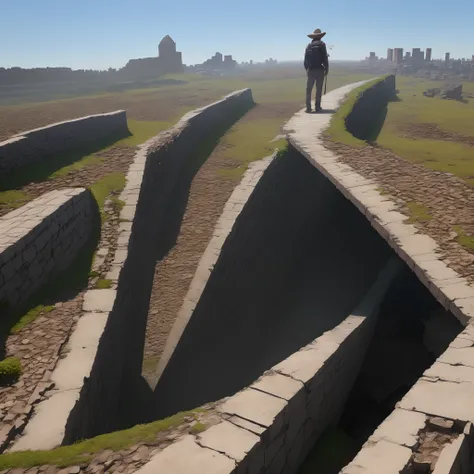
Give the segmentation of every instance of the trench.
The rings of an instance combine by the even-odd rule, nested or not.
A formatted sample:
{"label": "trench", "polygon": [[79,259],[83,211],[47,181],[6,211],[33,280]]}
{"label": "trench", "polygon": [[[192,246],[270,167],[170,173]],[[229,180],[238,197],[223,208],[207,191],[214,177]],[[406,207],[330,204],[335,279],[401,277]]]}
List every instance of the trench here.
{"label": "trench", "polygon": [[154,391],[154,418],[161,418],[230,396],[252,383],[266,371],[347,318],[362,299],[394,252],[372,227],[363,215],[325,177],[291,146],[285,155],[274,160],[265,173],[242,211],[225,243],[209,280],[189,322]]}
{"label": "trench", "polygon": [[423,374],[447,348],[452,340],[463,330],[461,323],[449,312],[445,311],[411,270],[406,267],[392,284],[381,305],[375,330],[360,371],[337,424],[327,429],[308,454],[297,474],[337,474],[352,460],[375,430],[391,413],[397,404]]}

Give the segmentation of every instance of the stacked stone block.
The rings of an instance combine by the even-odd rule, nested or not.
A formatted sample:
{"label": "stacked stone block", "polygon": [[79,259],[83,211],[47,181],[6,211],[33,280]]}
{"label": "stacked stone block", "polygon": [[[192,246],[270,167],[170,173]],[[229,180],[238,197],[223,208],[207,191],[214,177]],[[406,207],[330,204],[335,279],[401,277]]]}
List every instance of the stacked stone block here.
{"label": "stacked stone block", "polygon": [[0,143],[0,174],[33,163],[37,163],[52,155],[73,150],[77,147],[97,141],[114,137],[123,137],[128,133],[126,111],[121,110],[113,112],[88,116],[68,121],[60,122],[19,134],[6,141]]}
{"label": "stacked stone block", "polygon": [[82,188],[53,191],[0,218],[0,302],[10,308],[15,308],[23,303],[55,274],[67,268],[91,235],[96,213],[96,203],[90,192]]}

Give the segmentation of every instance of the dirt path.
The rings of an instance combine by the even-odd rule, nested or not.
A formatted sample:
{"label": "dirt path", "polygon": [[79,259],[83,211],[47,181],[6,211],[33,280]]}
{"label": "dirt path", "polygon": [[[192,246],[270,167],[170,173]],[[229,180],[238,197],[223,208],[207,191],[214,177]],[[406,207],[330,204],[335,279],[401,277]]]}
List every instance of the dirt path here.
{"label": "dirt path", "polygon": [[[150,380],[153,375],[167,339],[195,272],[202,254],[211,238],[213,230],[222,211],[233,190],[240,181],[240,177],[236,179],[221,170],[231,170],[243,165],[237,154],[241,152],[236,147],[235,158],[229,158],[226,152],[230,148],[225,142],[225,136],[200,168],[192,180],[187,203],[176,243],[166,257],[157,263],[150,304],[144,355],[143,375]],[[294,113],[294,105],[275,104],[275,106],[257,106],[244,116],[236,125],[267,118],[281,117],[281,124]]]}
{"label": "dirt path", "polygon": [[470,240],[474,235],[474,188],[455,176],[431,170],[423,166],[406,161],[388,150],[374,147],[355,148],[326,141],[326,146],[331,149],[345,162],[366,177],[374,180],[399,203],[407,215],[413,214],[413,206],[427,209],[413,222],[422,232],[428,234],[440,245],[445,263],[474,284],[474,239]]}

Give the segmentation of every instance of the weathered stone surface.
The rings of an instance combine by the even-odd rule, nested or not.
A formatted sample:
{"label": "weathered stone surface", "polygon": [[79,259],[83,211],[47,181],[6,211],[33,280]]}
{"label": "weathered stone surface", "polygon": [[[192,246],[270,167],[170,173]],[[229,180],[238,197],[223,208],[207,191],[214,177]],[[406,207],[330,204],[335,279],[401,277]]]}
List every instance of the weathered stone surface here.
{"label": "weathered stone surface", "polygon": [[383,440],[384,440],[413,449],[416,445],[419,433],[425,426],[426,420],[427,418],[425,414],[401,409],[395,409],[390,415],[376,430],[371,437],[371,441],[377,442]]}
{"label": "weathered stone surface", "polygon": [[411,457],[412,452],[409,448],[383,440],[382,440],[373,445],[365,445],[364,447],[349,465],[342,470],[341,474],[392,474],[402,472],[407,465]]}
{"label": "weathered stone surface", "polygon": [[93,223],[93,211],[97,208],[91,192],[83,188],[70,189],[66,188],[48,193],[30,202],[21,208],[7,214],[0,218],[1,237],[0,242],[0,300],[12,307],[24,302],[54,275],[65,268],[71,263],[91,235]]}
{"label": "weathered stone surface", "polygon": [[266,374],[251,386],[254,389],[267,393],[285,400],[289,400],[295,396],[297,392],[304,387],[303,383],[277,373],[273,373],[269,374]]}
{"label": "weathered stone surface", "polygon": [[154,474],[158,473],[181,474],[231,474],[235,466],[235,462],[224,455],[210,449],[200,447],[192,436],[185,436],[179,441],[171,445],[155,456],[152,460],[137,471],[136,474]]}
{"label": "weathered stone surface", "polygon": [[441,417],[466,421],[474,421],[474,408],[472,401],[474,394],[474,385],[467,383],[457,383],[441,381],[431,382],[422,379],[416,383],[403,399],[399,403],[399,407],[409,410],[414,410]]}
{"label": "weathered stone surface", "polygon": [[226,400],[218,409],[220,412],[238,416],[245,419],[249,420],[262,426],[268,427],[272,425],[274,420],[286,405],[286,401],[253,389],[247,389]]}
{"label": "weathered stone surface", "polygon": [[206,447],[225,454],[229,457],[238,461],[243,460],[248,453],[260,443],[260,437],[248,431],[238,427],[231,423],[224,421],[207,430],[198,437],[198,443],[202,446]]}
{"label": "weathered stone surface", "polygon": [[110,312],[113,308],[117,291],[109,289],[97,289],[95,290],[90,290],[85,293],[83,307],[84,311],[89,312]]}

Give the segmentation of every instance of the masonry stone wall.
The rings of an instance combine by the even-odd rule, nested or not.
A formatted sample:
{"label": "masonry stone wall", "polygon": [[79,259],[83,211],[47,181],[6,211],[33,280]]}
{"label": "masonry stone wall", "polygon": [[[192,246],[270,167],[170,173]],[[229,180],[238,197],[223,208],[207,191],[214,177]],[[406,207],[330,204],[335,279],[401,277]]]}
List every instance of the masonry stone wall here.
{"label": "masonry stone wall", "polygon": [[10,308],[16,307],[22,304],[54,274],[68,267],[80,250],[91,236],[97,215],[97,204],[89,190],[81,188],[52,191],[38,198],[0,218],[0,302]]}
{"label": "masonry stone wall", "polygon": [[192,314],[156,386],[154,396],[155,416],[159,418],[234,394],[257,378],[265,371],[323,333],[341,323],[354,308],[371,285],[379,270],[392,253],[390,249],[351,204],[299,153],[291,149],[288,153],[273,160],[264,173],[236,220]]}
{"label": "masonry stone wall", "polygon": [[127,126],[126,111],[121,110],[113,112],[88,116],[68,121],[60,122],[36,129],[24,132],[0,143],[0,174],[29,164],[39,162],[54,154],[71,151],[80,146],[109,138],[126,136],[129,132]]}
{"label": "masonry stone wall", "polygon": [[127,185],[120,198],[126,203],[121,213],[121,223],[118,245],[111,271],[108,276],[116,285],[116,289],[92,290],[85,294],[85,311],[110,311],[104,331],[101,337],[92,369],[80,392],[79,399],[67,420],[65,443],[92,436],[140,421],[140,414],[134,413],[127,417],[131,407],[138,409],[147,405],[148,387],[141,377],[143,352],[148,309],[156,262],[162,259],[179,230],[169,222],[179,222],[176,215],[169,215],[170,206],[180,204],[183,212],[192,178],[217,142],[220,136],[254,104],[250,88],[229,95],[220,101],[186,114],[178,124],[141,147],[127,175]]}
{"label": "masonry stone wall", "polygon": [[371,139],[371,134],[383,123],[384,113],[386,111],[388,102],[395,97],[395,75],[387,75],[375,81],[361,92],[357,98],[350,112],[345,119],[345,124],[348,131],[356,137],[363,140]]}
{"label": "masonry stone wall", "polygon": [[140,474],[150,474],[154,472],[184,472],[188,473],[217,472],[224,474],[260,473],[265,474],[295,474],[308,453],[325,429],[337,423],[371,340],[380,304],[387,290],[402,268],[401,262],[395,257],[390,259],[376,277],[374,283],[348,317],[334,328],[326,332],[267,371],[248,387],[219,403],[216,409],[222,420],[199,435],[186,435],[153,457],[150,462],[136,472]]}

